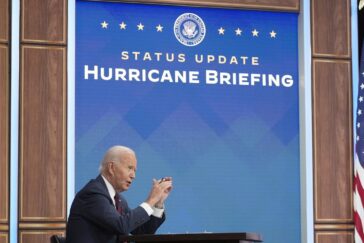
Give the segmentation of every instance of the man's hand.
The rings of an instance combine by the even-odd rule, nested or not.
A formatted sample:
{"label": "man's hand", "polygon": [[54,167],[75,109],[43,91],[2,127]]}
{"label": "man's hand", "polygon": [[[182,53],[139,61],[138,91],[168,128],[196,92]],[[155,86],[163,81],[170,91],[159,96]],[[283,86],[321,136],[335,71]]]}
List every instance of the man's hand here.
{"label": "man's hand", "polygon": [[[149,205],[153,207],[155,206],[159,206],[163,205],[164,200],[168,197],[168,195],[172,188],[172,178],[170,177],[166,177],[165,179],[159,180],[153,179],[153,185],[149,195],[146,201]],[[158,205],[155,204],[159,203],[158,204]]]}
{"label": "man's hand", "polygon": [[[162,195],[160,199],[155,205],[155,207],[159,208],[163,208],[164,204],[164,202],[167,198],[168,197],[171,190],[172,190],[172,186],[163,191]],[[166,177],[159,180],[159,183],[163,183],[168,182],[168,181],[172,183],[172,177]]]}

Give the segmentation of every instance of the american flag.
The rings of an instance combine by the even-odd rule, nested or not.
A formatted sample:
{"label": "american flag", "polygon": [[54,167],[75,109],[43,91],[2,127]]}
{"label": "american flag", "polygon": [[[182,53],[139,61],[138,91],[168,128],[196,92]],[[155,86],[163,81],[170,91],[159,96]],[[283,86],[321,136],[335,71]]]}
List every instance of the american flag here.
{"label": "american flag", "polygon": [[357,105],[356,116],[356,146],[355,148],[356,152],[354,162],[354,171],[355,175],[354,180],[354,211],[355,233],[355,243],[364,243],[364,233],[363,229],[364,223],[364,163],[364,58],[363,47],[359,67],[360,67],[359,82],[357,101]]}

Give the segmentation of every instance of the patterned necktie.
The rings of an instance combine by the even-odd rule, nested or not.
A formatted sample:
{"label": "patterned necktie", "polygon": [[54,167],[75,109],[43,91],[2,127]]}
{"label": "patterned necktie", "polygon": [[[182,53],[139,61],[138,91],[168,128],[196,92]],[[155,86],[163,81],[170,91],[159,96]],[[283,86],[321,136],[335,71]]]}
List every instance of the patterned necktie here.
{"label": "patterned necktie", "polygon": [[122,214],[122,210],[123,212],[122,207],[120,197],[118,193],[116,193],[114,197],[116,209],[119,213],[120,214]]}

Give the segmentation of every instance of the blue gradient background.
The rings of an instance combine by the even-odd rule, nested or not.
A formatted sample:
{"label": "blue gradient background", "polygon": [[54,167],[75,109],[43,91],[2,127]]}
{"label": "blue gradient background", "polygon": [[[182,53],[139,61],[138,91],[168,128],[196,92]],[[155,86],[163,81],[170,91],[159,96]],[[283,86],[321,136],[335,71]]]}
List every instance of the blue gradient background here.
{"label": "blue gradient background", "polygon": [[[265,242],[300,242],[300,187],[298,85],[297,14],[291,13],[233,10],[134,4],[76,1],[76,191],[80,190],[90,179],[97,176],[99,162],[107,148],[116,144],[128,145],[136,151],[138,159],[137,177],[130,190],[125,193],[131,207],[135,207],[147,197],[152,179],[169,175],[174,178],[174,190],[167,202],[167,220],[160,229],[158,233],[213,232],[232,232],[245,231],[262,233]],[[293,87],[231,86],[211,85],[195,84],[142,83],[117,81],[83,80],[83,65],[109,67],[158,69],[203,71],[209,69],[229,72],[291,74],[295,81]],[[207,32],[204,42],[194,47],[183,46],[174,38],[173,25],[176,17],[189,11],[200,16],[205,23]],[[187,59],[186,63],[146,62],[131,60],[123,62],[120,58],[121,51],[141,51],[171,53],[186,53]],[[234,55],[259,56],[260,66],[240,65],[197,64],[191,60],[194,54]],[[122,31],[118,28],[122,20],[127,24],[127,29]],[[218,35],[217,29],[223,26],[226,30],[224,36]],[[144,31],[137,31],[136,25],[142,22],[145,26]],[[239,26],[243,31],[242,36],[236,36],[234,31]],[[100,24],[104,20],[109,23],[108,29],[102,29]],[[156,32],[155,27],[159,24],[164,26],[163,32]],[[256,28],[260,33],[257,39],[250,34]],[[268,33],[274,29],[278,38],[272,39]]]}

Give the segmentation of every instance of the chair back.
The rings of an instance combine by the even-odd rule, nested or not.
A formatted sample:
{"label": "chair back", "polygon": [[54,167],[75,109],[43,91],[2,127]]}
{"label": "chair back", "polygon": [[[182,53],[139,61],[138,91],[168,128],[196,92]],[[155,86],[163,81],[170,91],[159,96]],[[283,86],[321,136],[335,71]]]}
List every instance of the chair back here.
{"label": "chair back", "polygon": [[66,238],[62,236],[56,235],[52,235],[50,239],[50,242],[53,243],[64,243],[66,242]]}

